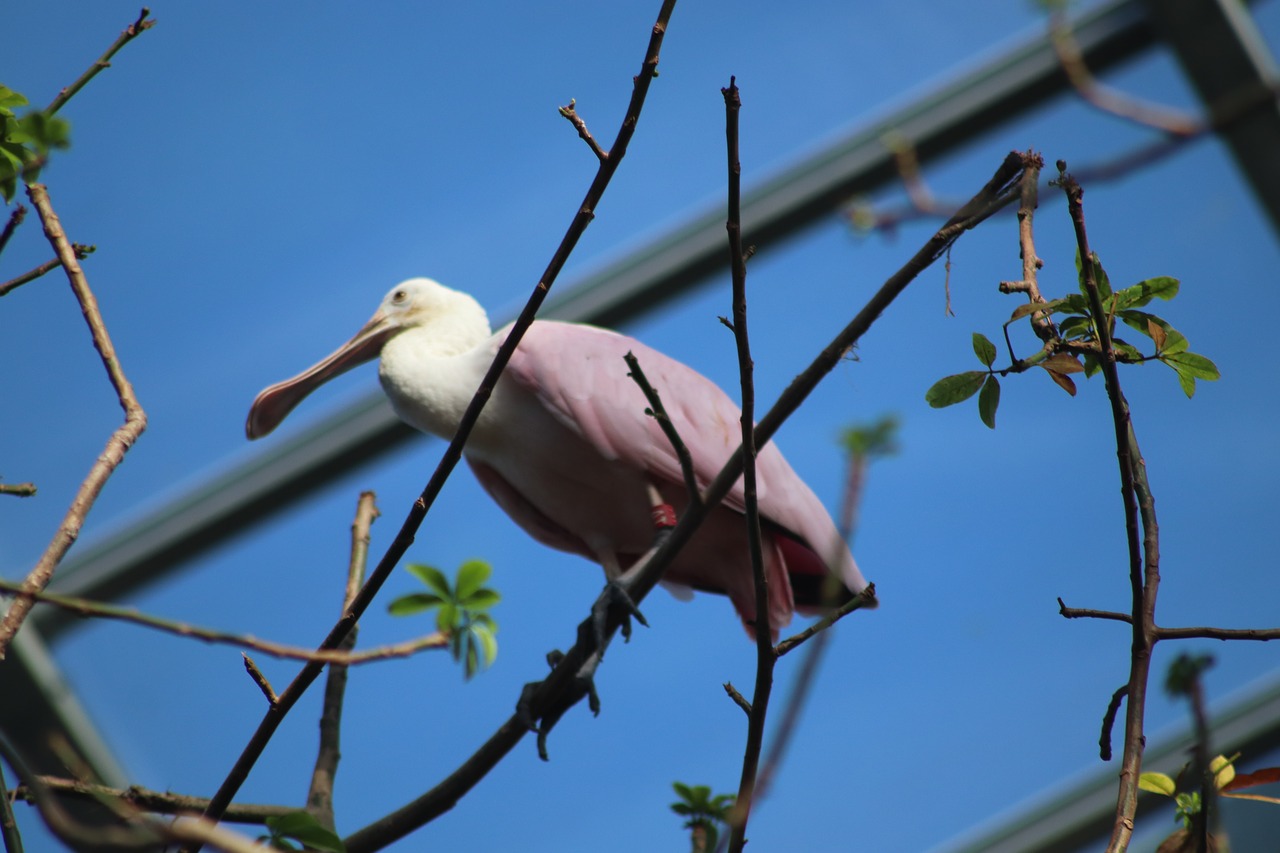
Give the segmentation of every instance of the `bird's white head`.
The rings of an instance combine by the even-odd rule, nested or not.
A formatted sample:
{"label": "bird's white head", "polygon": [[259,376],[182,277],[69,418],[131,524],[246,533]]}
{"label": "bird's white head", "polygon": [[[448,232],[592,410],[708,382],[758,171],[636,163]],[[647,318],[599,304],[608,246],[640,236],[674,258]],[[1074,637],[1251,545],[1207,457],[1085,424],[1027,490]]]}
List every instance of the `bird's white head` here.
{"label": "bird's white head", "polygon": [[246,436],[251,439],[259,438],[274,430],[303,398],[324,383],[358,365],[376,358],[388,343],[405,332],[416,330],[414,338],[424,342],[439,355],[455,355],[473,348],[490,335],[487,317],[482,307],[469,295],[446,287],[430,279],[416,278],[403,282],[390,290],[373,316],[348,342],[324,359],[296,376],[264,389],[252,404],[246,423]]}

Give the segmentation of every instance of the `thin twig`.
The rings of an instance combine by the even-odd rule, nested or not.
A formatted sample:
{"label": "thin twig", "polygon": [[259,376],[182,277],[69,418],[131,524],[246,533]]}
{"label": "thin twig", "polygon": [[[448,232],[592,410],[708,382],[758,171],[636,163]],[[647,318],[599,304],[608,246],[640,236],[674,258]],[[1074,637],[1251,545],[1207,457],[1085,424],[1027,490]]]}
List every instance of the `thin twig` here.
{"label": "thin twig", "polygon": [[[11,805],[11,797],[4,776],[4,765],[0,762],[0,839],[3,843],[5,853],[23,853],[24,847]],[[13,796],[17,796],[16,791]]]}
{"label": "thin twig", "polygon": [[[633,80],[632,96],[608,158],[602,161],[561,242],[519,316],[513,325],[461,419],[455,434],[419,498],[415,502],[398,533],[346,613],[323,641],[321,649],[335,649],[350,631],[407,550],[426,515],[461,458],[462,449],[509,360],[583,233],[594,217],[594,211],[627,151],[658,64],[660,48],[676,0],[664,0],[649,41],[640,72]],[[312,663],[303,668],[268,711],[205,811],[205,816],[215,821],[238,791],[284,717],[321,672],[321,664]],[[461,772],[465,782],[454,800],[485,775],[529,730],[514,714],[490,742],[494,748],[482,751],[484,757]],[[421,816],[409,807],[408,819],[391,815],[374,825],[389,836],[387,843],[412,831],[435,815]]]}
{"label": "thin twig", "polygon": [[645,410],[645,414],[653,417],[663,431],[678,458],[687,493],[691,503],[701,502],[701,498],[690,453],[665,409],[658,393],[648,381],[633,353],[629,352],[623,357],[630,370],[629,375],[639,387],[645,396],[650,408]]}
{"label": "thin twig", "polygon": [[29,497],[34,496],[37,492],[37,488],[35,484],[31,482],[11,484],[0,484],[0,494],[4,494],[22,497]]}
{"label": "thin twig", "polygon": [[1159,583],[1159,537],[1154,504],[1127,404],[1119,383],[1116,355],[1094,271],[1095,258],[1089,246],[1083,211],[1083,189],[1066,171],[1065,163],[1058,161],[1059,183],[1066,195],[1081,260],[1082,276],[1101,350],[1100,362],[1112,411],[1129,556],[1132,603],[1132,645],[1126,709],[1125,737],[1116,814],[1107,853],[1117,853],[1127,848],[1133,829],[1144,744],[1144,716],[1152,650],[1156,641],[1154,615]]}
{"label": "thin twig", "polygon": [[857,610],[873,606],[877,603],[874,583],[869,583],[865,589],[819,620],[796,634],[778,643],[775,650],[777,656],[782,657],[815,635],[822,632],[849,614]]}
{"label": "thin twig", "polygon": [[[755,427],[758,446],[762,446],[803,402],[822,379],[839,365],[847,352],[903,290],[965,232],[973,228],[1017,198],[1012,189],[1021,170],[1020,154],[1014,153],[1007,156],[990,181],[907,262],[882,285],[865,306],[790,385]],[[526,720],[514,713],[464,762],[436,786],[394,812],[383,817],[343,839],[349,853],[361,853],[381,849],[453,807],[486,774],[529,732]],[[704,504],[689,508],[661,545],[632,577],[628,591],[637,604],[655,587],[676,553],[684,547],[711,510],[717,507],[742,475],[741,449],[728,460],[704,493]],[[531,698],[530,707],[537,714],[559,712],[571,696],[575,702],[583,695],[576,676],[587,655],[580,643],[567,651]],[[609,632],[617,630],[618,619],[610,617]],[[656,63],[656,48],[650,43]],[[592,635],[589,623],[584,633]]]}
{"label": "thin twig", "polygon": [[99,800],[118,814],[121,823],[114,825],[88,825],[80,822],[68,812],[39,775],[33,772],[5,734],[0,730],[0,755],[25,782],[26,787],[48,829],[71,849],[79,850],[152,851],[166,847],[170,843],[212,843],[219,849],[233,853],[260,853],[261,847],[244,836],[201,819],[181,817],[171,823],[149,819],[121,800]]}
{"label": "thin twig", "polygon": [[[13,290],[38,278],[62,266],[62,261],[58,258],[54,258],[20,275],[0,284],[0,296],[6,295]],[[78,259],[82,259],[96,251],[96,246],[73,243],[72,247]]]}
{"label": "thin twig", "polygon": [[[326,682],[320,722],[320,742],[307,799],[307,809],[322,825],[331,830],[335,828],[333,797],[334,782],[340,757],[340,724],[349,668],[339,664],[331,664]],[[371,525],[378,516],[374,493],[367,491],[360,495],[351,535],[351,545],[342,610],[349,608],[364,581],[370,538]],[[356,644],[358,625],[348,635],[339,648],[348,652]]]}
{"label": "thin twig", "polygon": [[609,153],[603,150],[595,139],[590,133],[584,121],[576,112],[576,100],[572,98],[569,104],[558,108],[559,114],[571,122],[580,136],[587,144],[601,162],[608,159]]}
{"label": "thin twig", "polygon": [[[125,414],[125,421],[109,438],[106,446],[78,490],[52,541],[24,582],[23,591],[27,593],[39,592],[47,586],[55,569],[77,538],[86,516],[106,482],[145,428],[146,416],[123,372],[94,297],[71,243],[64,232],[43,185],[31,184],[26,190],[42,221],[45,234],[61,262],[90,330],[91,335]],[[0,660],[4,657],[9,642],[21,625],[32,605],[31,597],[20,597],[13,601],[0,624]]]}
{"label": "thin twig", "polygon": [[356,665],[370,662],[411,656],[423,650],[445,648],[449,644],[447,635],[437,632],[408,641],[358,652],[305,648],[278,643],[251,636],[202,627],[145,614],[136,610],[47,592],[28,593],[23,585],[0,579],[0,590],[15,594],[15,601],[25,600],[51,605],[82,616],[116,620],[210,643],[228,645],[251,649],[279,658],[326,664]]}
{"label": "thin twig", "polygon": [[751,713],[751,703],[729,682],[725,682],[723,686],[724,690],[731,700],[741,708],[749,717]]}
{"label": "thin twig", "polygon": [[[152,790],[137,785],[122,789],[71,779],[40,775],[40,782],[48,789],[61,795],[96,801],[106,798],[122,801],[139,810],[156,814],[178,814],[198,812],[206,806],[208,799]],[[223,817],[224,822],[260,825],[269,817],[277,817],[296,812],[295,806],[233,804]],[[30,787],[22,784],[13,791],[14,799],[34,804],[36,800]]]}
{"label": "thin twig", "polygon": [[11,212],[2,231],[0,231],[0,253],[3,252],[16,229],[24,221],[27,210],[25,206],[18,204],[15,209]]}
{"label": "thin twig", "polygon": [[278,696],[266,676],[261,671],[254,660],[246,653],[242,653],[243,664],[247,673],[259,688],[270,705],[274,705],[278,700]]}
{"label": "thin twig", "polygon": [[[1159,640],[1202,639],[1214,639],[1224,641],[1267,641],[1280,638],[1280,628],[1250,629],[1233,629],[1203,626],[1170,628],[1153,625],[1153,636]],[[1131,614],[1117,612],[1067,607],[1059,597],[1060,614],[1066,618],[1090,618],[1123,622],[1132,625],[1134,620]]]}
{"label": "thin twig", "polygon": [[730,829],[729,851],[739,853],[746,842],[745,832],[754,798],[776,658],[773,648],[773,628],[770,616],[770,590],[764,564],[756,478],[756,446],[754,434],[754,397],[753,362],[750,349],[745,285],[746,271],[742,252],[740,206],[739,116],[741,101],[735,79],[731,77],[729,86],[721,90],[725,105],[728,177],[726,226],[732,282],[733,330],[737,352],[741,399],[740,421],[743,455],[743,501],[756,603],[754,630],[757,648],[756,674],[738,794],[727,818]]}
{"label": "thin twig", "polygon": [[1110,761],[1112,756],[1112,733],[1116,717],[1121,703],[1128,694],[1128,684],[1126,683],[1114,691],[1104,716],[1099,740],[1100,758],[1104,761]]}
{"label": "thin twig", "polygon": [[99,59],[94,62],[80,77],[69,86],[61,90],[58,95],[45,110],[46,115],[52,116],[89,82],[98,74],[110,66],[110,61],[118,51],[143,32],[151,28],[156,23],[154,19],[148,20],[150,9],[143,7],[137,19],[123,30],[119,36]]}

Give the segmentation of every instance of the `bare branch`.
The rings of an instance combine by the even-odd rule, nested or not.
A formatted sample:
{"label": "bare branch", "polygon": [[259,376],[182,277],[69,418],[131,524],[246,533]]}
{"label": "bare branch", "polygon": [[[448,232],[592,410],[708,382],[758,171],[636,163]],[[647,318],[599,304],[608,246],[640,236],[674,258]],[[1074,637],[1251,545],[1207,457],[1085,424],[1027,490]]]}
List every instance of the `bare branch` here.
{"label": "bare branch", "polygon": [[740,853],[746,842],[745,833],[754,797],[776,658],[772,645],[772,626],[769,616],[770,591],[764,563],[757,491],[753,364],[750,350],[745,286],[746,272],[741,239],[740,201],[739,116],[741,101],[735,79],[731,77],[729,87],[721,89],[726,109],[726,142],[728,167],[727,232],[732,283],[733,331],[736,344],[740,382],[744,512],[755,592],[756,614],[754,629],[757,648],[756,675],[738,793],[727,819],[731,831],[729,845],[730,853]]}
{"label": "bare branch", "polygon": [[261,671],[251,657],[246,653],[241,652],[246,672],[259,688],[270,705],[276,705],[278,697],[266,676]]}
{"label": "bare branch", "polygon": [[[79,488],[52,541],[24,582],[23,593],[34,593],[43,590],[50,581],[57,566],[75,541],[87,515],[106,482],[145,428],[146,416],[121,368],[95,299],[80,266],[74,249],[64,232],[43,185],[31,184],[26,190],[42,221],[45,234],[64,268],[90,330],[91,335],[124,411],[126,420],[109,438],[106,447]],[[32,606],[32,598],[20,597],[12,602],[0,625],[0,659]]]}
{"label": "bare branch", "polygon": [[61,90],[58,95],[45,110],[46,114],[52,116],[89,82],[98,74],[110,66],[110,61],[118,51],[143,32],[151,28],[156,23],[154,19],[147,20],[151,10],[143,6],[139,16],[135,21],[124,29],[112,45],[75,81],[69,86]]}
{"label": "bare branch", "polygon": [[572,99],[569,104],[558,108],[559,114],[571,122],[580,136],[587,144],[601,162],[606,161],[610,154],[602,149],[587,128],[585,122],[576,112],[576,100]]}
{"label": "bare branch", "polygon": [[447,635],[437,632],[408,641],[359,652],[348,652],[336,650],[316,650],[277,643],[245,635],[207,628],[144,614],[133,608],[122,607],[46,592],[28,593],[23,585],[0,579],[0,589],[14,594],[16,601],[37,602],[54,606],[82,616],[117,620],[211,643],[252,649],[275,657],[324,664],[356,665],[370,662],[411,656],[423,650],[445,648],[449,644]]}
{"label": "bare branch", "polygon": [[0,253],[3,252],[16,229],[24,220],[28,209],[20,203],[10,214],[2,231],[0,231]]}
{"label": "bare branch", "polygon": [[691,503],[701,503],[701,497],[695,475],[691,456],[662,403],[658,392],[651,386],[633,353],[628,352],[624,357],[630,371],[629,375],[636,383],[644,394],[650,406],[645,413],[655,419],[668,439],[679,461],[686,489]]}
{"label": "bare branch", "polygon": [[732,701],[736,704],[750,717],[751,711],[751,703],[729,682],[725,682],[723,686],[726,693]]}
{"label": "bare branch", "polygon": [[[348,671],[347,666],[331,663],[326,682],[320,722],[320,742],[307,799],[307,809],[326,829],[335,830],[333,787],[340,755],[340,724]],[[366,491],[360,495],[351,535],[352,539],[342,611],[350,607],[364,580],[372,524],[379,514],[373,492]],[[340,650],[348,651],[355,646],[358,628],[352,629],[341,645]]]}
{"label": "bare branch", "polygon": [[[180,814],[202,811],[208,799],[152,790],[137,785],[122,789],[71,779],[40,775],[39,780],[50,792],[91,800],[110,798],[124,802],[138,810],[158,814]],[[267,818],[281,816],[298,811],[296,807],[279,805],[248,805],[236,804],[229,808],[223,818],[224,822],[262,825]],[[23,785],[14,789],[13,798],[34,804],[37,799],[29,786]]]}
{"label": "bare branch", "polygon": [[37,488],[34,483],[28,482],[23,483],[11,484],[0,484],[0,494],[6,494],[21,497],[29,497],[34,496],[37,492]]}
{"label": "bare branch", "polygon": [[1100,758],[1104,761],[1110,761],[1112,756],[1112,733],[1116,717],[1121,703],[1128,694],[1128,682],[1114,691],[1104,716],[1099,740]]}
{"label": "bare branch", "polygon": [[869,583],[866,588],[836,609],[805,629],[779,643],[775,650],[776,656],[781,657],[792,651],[816,634],[822,632],[849,614],[857,610],[876,606],[877,602],[874,583]]}
{"label": "bare branch", "polygon": [[[32,269],[27,272],[0,284],[0,296],[4,296],[13,290],[38,278],[53,270],[62,266],[62,261],[57,257]],[[77,259],[83,259],[96,250],[96,246],[73,243],[72,247]]]}

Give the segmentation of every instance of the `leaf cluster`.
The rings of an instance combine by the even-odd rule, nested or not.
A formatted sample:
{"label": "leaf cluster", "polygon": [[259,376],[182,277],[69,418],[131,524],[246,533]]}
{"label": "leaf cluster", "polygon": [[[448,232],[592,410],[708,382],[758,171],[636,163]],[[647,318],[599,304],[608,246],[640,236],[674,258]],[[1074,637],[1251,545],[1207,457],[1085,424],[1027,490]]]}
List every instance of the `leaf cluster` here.
{"label": "leaf cluster", "polygon": [[30,102],[21,94],[0,84],[0,194],[8,204],[15,197],[19,179],[26,183],[35,182],[50,150],[69,148],[69,122],[38,110],[33,110],[20,117],[14,111]]}
{"label": "leaf cluster", "polygon": [[423,583],[430,591],[403,595],[390,602],[388,609],[392,615],[401,616],[411,615],[435,609],[437,630],[449,634],[451,652],[455,660],[463,662],[465,678],[469,679],[482,668],[492,664],[497,654],[497,624],[487,611],[500,601],[500,593],[484,586],[492,572],[492,567],[484,561],[471,560],[462,564],[453,583],[437,568],[419,564],[407,564],[406,569]]}
{"label": "leaf cluster", "polygon": [[705,785],[691,786],[681,782],[673,782],[673,788],[680,799],[670,805],[671,810],[677,814],[688,818],[683,827],[692,831],[694,851],[708,851],[716,849],[719,838],[719,830],[726,822],[735,799],[732,795],[722,794],[713,796],[710,787]]}
{"label": "leaf cluster", "polygon": [[[1094,316],[1086,290],[1083,264],[1076,258],[1080,292],[1050,301],[1020,305],[1004,325],[1005,338],[1008,343],[1008,325],[1025,318],[1050,330],[1042,349],[1030,358],[1012,361],[1009,367],[996,369],[997,348],[983,333],[973,333],[973,351],[985,369],[950,375],[935,382],[926,393],[926,401],[935,409],[957,404],[978,393],[979,416],[987,426],[994,429],[1001,388],[998,377],[1039,367],[1072,397],[1077,391],[1070,374],[1083,373],[1087,379],[1101,370],[1103,356],[1100,329],[1107,329],[1117,363],[1138,364],[1156,360],[1173,369],[1186,396],[1193,397],[1197,379],[1216,380],[1221,375],[1212,360],[1190,351],[1187,339],[1163,318],[1142,309],[1155,299],[1172,300],[1181,287],[1177,279],[1165,276],[1147,279],[1118,291],[1112,289],[1108,277],[1096,253],[1089,258],[1102,306],[1102,316]],[[1146,356],[1138,347],[1115,335],[1118,321],[1149,339],[1152,353]],[[1056,326],[1051,318],[1059,316]]]}
{"label": "leaf cluster", "polygon": [[[1176,807],[1175,820],[1181,822],[1186,829],[1190,829],[1193,817],[1201,812],[1202,804],[1199,788],[1200,780],[1192,778],[1191,765],[1184,765],[1175,778],[1160,772],[1144,772],[1139,777],[1139,789],[1175,799]],[[1265,768],[1246,774],[1238,774],[1233,765],[1239,756],[1228,758],[1218,754],[1210,763],[1209,769],[1219,796],[1267,802],[1280,805],[1280,798],[1257,794],[1245,794],[1239,792],[1245,789],[1273,783],[1280,781],[1280,768]]]}

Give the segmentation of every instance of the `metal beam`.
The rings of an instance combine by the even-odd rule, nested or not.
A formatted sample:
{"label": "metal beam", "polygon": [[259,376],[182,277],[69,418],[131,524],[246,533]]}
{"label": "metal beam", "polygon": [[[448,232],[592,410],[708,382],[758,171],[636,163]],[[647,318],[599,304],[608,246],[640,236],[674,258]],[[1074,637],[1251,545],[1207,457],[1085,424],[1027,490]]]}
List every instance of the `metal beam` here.
{"label": "metal beam", "polygon": [[1273,227],[1280,228],[1280,145],[1280,102],[1276,98],[1280,75],[1276,63],[1258,31],[1248,7],[1237,0],[1145,0],[1151,18],[1173,50],[1236,161],[1271,220]]}
{"label": "metal beam", "polygon": [[[203,484],[150,515],[120,529],[96,545],[79,550],[61,568],[53,587],[63,593],[109,600],[154,579],[209,548],[242,533],[356,467],[390,451],[417,435],[397,420],[380,393],[371,393],[338,413]],[[898,181],[896,165],[881,140],[891,130],[912,140],[921,161],[933,161],[1069,88],[1047,38],[1040,36],[969,72],[905,108],[860,129],[755,187],[742,200],[744,239],[768,252],[803,228],[831,215],[851,198]],[[724,268],[724,213],[718,207],[697,215],[640,249],[584,279],[551,300],[542,315],[612,326],[653,310]],[[1075,24],[1076,37],[1091,68],[1101,71],[1151,46],[1154,36],[1141,0],[1116,0],[1090,12]],[[44,607],[32,615],[41,631],[51,638],[75,621],[63,612]]]}

